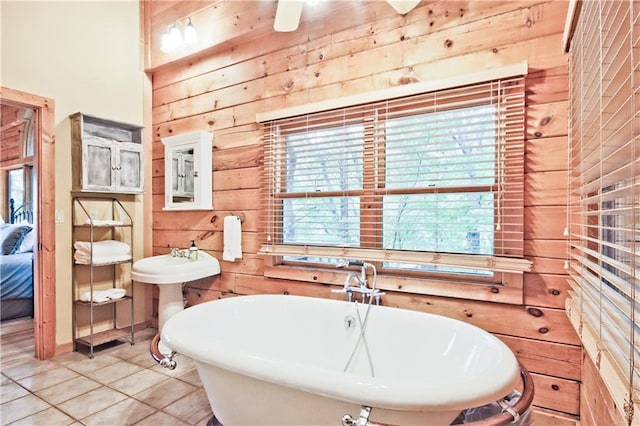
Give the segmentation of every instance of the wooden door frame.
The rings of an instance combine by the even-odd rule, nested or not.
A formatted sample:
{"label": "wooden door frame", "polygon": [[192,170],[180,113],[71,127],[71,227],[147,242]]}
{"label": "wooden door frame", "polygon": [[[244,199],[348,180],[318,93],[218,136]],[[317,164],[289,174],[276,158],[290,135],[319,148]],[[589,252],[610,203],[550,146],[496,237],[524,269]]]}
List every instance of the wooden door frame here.
{"label": "wooden door frame", "polygon": [[32,108],[36,113],[36,126],[34,146],[34,168],[36,175],[36,187],[34,191],[34,207],[36,211],[35,221],[37,236],[37,248],[34,264],[34,323],[35,357],[39,359],[46,359],[55,356],[56,342],[55,257],[55,224],[54,219],[55,211],[55,133],[54,100],[4,87],[0,87],[0,103],[14,106]]}

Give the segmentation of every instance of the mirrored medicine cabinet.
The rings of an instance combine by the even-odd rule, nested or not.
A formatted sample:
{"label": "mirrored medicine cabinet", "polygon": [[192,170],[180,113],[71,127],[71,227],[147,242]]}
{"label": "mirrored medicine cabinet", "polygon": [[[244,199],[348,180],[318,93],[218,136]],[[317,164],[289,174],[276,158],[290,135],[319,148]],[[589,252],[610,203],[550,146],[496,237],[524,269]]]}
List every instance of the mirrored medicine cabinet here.
{"label": "mirrored medicine cabinet", "polygon": [[207,132],[198,131],[162,138],[161,140],[165,147],[165,205],[164,210],[212,210],[212,143],[213,135]]}

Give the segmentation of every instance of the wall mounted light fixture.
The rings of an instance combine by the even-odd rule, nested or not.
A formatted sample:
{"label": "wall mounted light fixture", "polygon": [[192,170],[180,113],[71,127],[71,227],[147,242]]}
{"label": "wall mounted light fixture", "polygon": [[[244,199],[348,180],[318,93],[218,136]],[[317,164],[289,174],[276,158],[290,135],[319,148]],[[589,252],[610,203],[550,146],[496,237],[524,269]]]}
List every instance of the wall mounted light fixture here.
{"label": "wall mounted light fixture", "polygon": [[177,50],[190,47],[196,44],[198,40],[197,32],[189,17],[186,23],[182,24],[178,21],[168,26],[161,38],[160,50],[167,53],[176,51]]}

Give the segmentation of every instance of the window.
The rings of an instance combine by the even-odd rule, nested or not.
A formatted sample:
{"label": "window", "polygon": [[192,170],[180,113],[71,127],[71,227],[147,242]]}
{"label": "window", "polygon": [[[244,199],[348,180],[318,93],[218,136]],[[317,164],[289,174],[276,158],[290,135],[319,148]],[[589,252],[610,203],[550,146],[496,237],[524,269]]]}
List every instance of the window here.
{"label": "window", "polygon": [[21,206],[26,200],[25,196],[24,177],[24,172],[23,168],[20,168],[7,171],[8,191],[9,199],[14,201],[16,207]]}
{"label": "window", "polygon": [[6,177],[7,189],[6,196],[7,216],[12,224],[16,217],[22,216],[29,217],[24,214],[31,214],[32,210],[32,190],[35,184],[35,177],[32,164],[26,164],[19,168],[6,170]]}
{"label": "window", "polygon": [[[497,107],[491,103],[477,106],[454,108],[447,111],[412,114],[402,117],[389,119],[385,124],[386,157],[385,184],[390,194],[383,196],[382,213],[383,249],[494,255],[495,201],[496,166],[503,167],[496,157],[496,131]],[[478,275],[490,275],[492,271],[445,267],[434,265],[409,265],[396,262],[385,264],[389,267],[419,269],[431,271],[468,273]]]}
{"label": "window", "polygon": [[381,271],[441,276],[461,276],[482,281],[501,282],[502,272],[521,273],[530,265],[523,258],[523,225],[524,78],[514,77],[394,98],[267,121],[264,125],[265,151],[265,209],[267,213],[264,244],[261,253],[278,257],[283,263],[332,264],[340,257],[376,261]]}
{"label": "window", "polygon": [[640,206],[640,57],[640,4],[636,1],[625,2],[596,1],[583,3],[570,52],[570,198],[568,228],[570,246],[569,279],[571,290],[567,305],[567,312],[583,343],[585,350],[593,360],[622,417],[626,417],[628,424],[636,424],[640,386]]}

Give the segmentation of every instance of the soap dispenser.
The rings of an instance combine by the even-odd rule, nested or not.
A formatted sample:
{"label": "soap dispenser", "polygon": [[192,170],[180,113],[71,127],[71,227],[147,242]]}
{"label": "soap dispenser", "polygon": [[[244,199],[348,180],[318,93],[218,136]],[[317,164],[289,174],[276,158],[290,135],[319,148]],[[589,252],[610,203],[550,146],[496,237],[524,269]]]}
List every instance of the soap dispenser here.
{"label": "soap dispenser", "polygon": [[198,259],[198,249],[196,245],[194,240],[191,240],[191,244],[189,248],[189,260],[192,261],[197,261]]}

